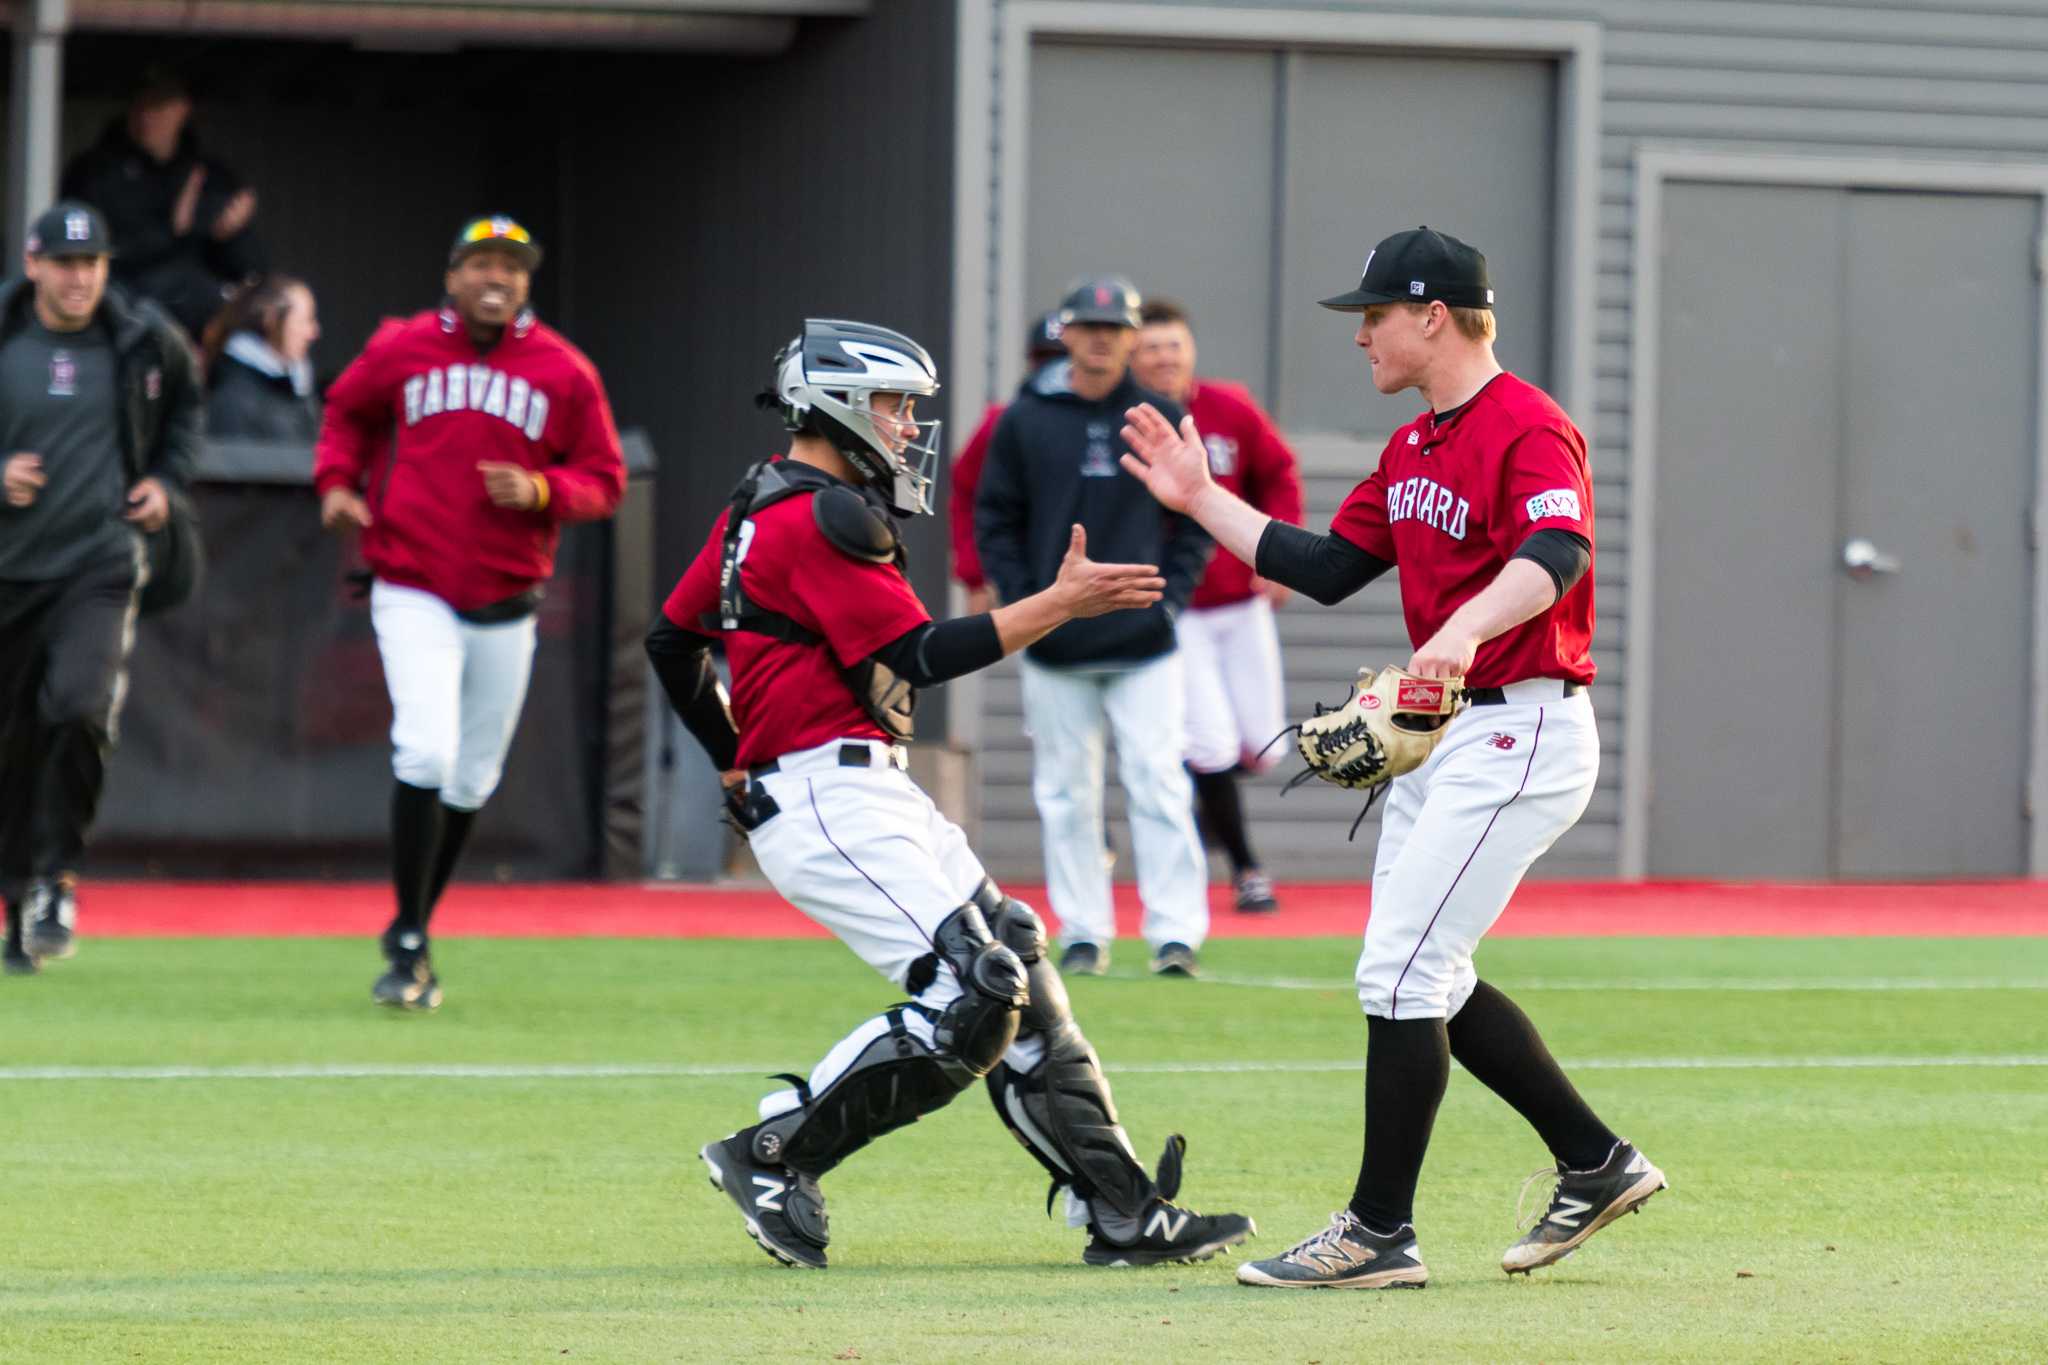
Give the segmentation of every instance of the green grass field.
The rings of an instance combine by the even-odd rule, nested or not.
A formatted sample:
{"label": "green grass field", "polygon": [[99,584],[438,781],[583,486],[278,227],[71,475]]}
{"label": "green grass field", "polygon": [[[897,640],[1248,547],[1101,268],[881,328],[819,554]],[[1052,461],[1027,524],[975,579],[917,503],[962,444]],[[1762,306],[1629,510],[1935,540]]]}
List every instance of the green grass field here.
{"label": "green grass field", "polygon": [[[1480,967],[1528,1008],[1597,1108],[1668,1171],[1673,1187],[1556,1268],[1510,1282],[1498,1270],[1521,1180],[1545,1155],[1511,1111],[1454,1071],[1416,1211],[1432,1282],[1424,1293],[1292,1293],[1236,1287],[1229,1257],[1198,1266],[1109,1272],[1080,1265],[1081,1234],[1043,1216],[1044,1181],[976,1094],[861,1153],[828,1179],[834,1268],[814,1274],[772,1264],[700,1173],[696,1147],[750,1119],[770,1071],[805,1070],[853,1022],[889,1000],[888,989],[834,942],[451,941],[439,953],[450,1002],[436,1017],[391,1016],[367,1003],[375,956],[362,941],[95,940],[36,979],[0,979],[0,1361],[690,1361],[2043,1360],[2048,1343],[2048,940],[1518,940],[1487,944]],[[1363,1026],[1347,987],[1351,941],[1216,941],[1203,983],[1139,980],[1128,948],[1115,978],[1076,983],[1076,1011],[1110,1068],[1125,1122],[1146,1157],[1175,1129],[1191,1141],[1183,1203],[1252,1212],[1267,1256],[1320,1226],[1347,1198],[1359,1154]]]}

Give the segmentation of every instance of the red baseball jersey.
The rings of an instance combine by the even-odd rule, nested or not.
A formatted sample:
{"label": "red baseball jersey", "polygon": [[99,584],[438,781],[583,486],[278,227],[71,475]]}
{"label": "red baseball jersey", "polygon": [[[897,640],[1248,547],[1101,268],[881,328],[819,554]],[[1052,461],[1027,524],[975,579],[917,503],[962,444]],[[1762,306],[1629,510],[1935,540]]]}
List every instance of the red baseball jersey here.
{"label": "red baseball jersey", "polygon": [[[1271,420],[1245,387],[1234,383],[1197,378],[1186,403],[1207,446],[1212,477],[1219,484],[1269,516],[1299,526],[1303,517],[1303,497],[1297,458]],[[1230,553],[1215,554],[1189,602],[1192,608],[1220,607],[1245,600],[1253,595],[1255,575],[1251,567]]]}
{"label": "red baseball jersey", "polygon": [[972,589],[984,587],[986,582],[974,536],[974,499],[990,442],[1006,404],[992,403],[987,406],[982,421],[961,451],[952,468],[952,482],[949,497],[949,528],[953,553],[953,576],[965,587]]}
{"label": "red baseball jersey", "polygon": [[[524,313],[487,352],[479,349],[451,310],[387,320],[329,390],[315,461],[315,490],[343,487],[365,493],[373,522],[362,534],[363,557],[382,579],[434,593],[460,611],[516,596],[551,574],[561,523],[603,519],[614,512],[626,482],[622,453],[608,398],[593,364],[562,336]],[[479,461],[517,463],[542,474],[550,489],[546,507],[525,511],[496,507],[487,496]]]}
{"label": "red baseball jersey", "polygon": [[823,644],[798,645],[747,631],[721,632],[714,625],[718,613],[719,579],[728,512],[720,514],[707,541],[665,602],[664,613],[672,624],[710,636],[723,635],[732,676],[731,711],[739,736],[738,765],[744,767],[843,738],[889,738],[867,715],[838,671],[931,619],[899,567],[852,559],[830,545],[815,525],[812,492],[784,498],[753,515],[750,536],[743,527],[739,571],[746,596],[756,607],[784,614],[823,638]]}
{"label": "red baseball jersey", "polygon": [[[1549,394],[1504,371],[1461,407],[1444,414],[1425,413],[1393,434],[1374,473],[1347,496],[1330,528],[1365,551],[1397,564],[1405,620],[1414,647],[1425,644],[1459,607],[1489,585],[1532,533],[1549,527],[1574,532],[1594,542],[1594,511],[1586,445],[1583,436]],[[1595,615],[1592,570],[1547,610],[1480,646],[1466,681],[1472,686],[1499,686],[1541,676],[1590,684],[1596,672],[1589,653]]]}

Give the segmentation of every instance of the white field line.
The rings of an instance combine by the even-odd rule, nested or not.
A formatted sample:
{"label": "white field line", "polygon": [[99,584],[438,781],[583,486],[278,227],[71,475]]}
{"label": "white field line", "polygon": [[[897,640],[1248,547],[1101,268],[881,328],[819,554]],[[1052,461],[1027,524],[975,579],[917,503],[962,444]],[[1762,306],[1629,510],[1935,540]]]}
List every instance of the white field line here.
{"label": "white field line", "polygon": [[[1764,978],[1594,978],[1538,977],[1493,980],[1501,989],[1510,991],[1755,992],[1826,991],[1859,992],[2048,990],[2048,977],[1817,977]],[[1352,990],[1354,983],[1350,979],[1249,976],[1206,972],[1197,980],[1231,987],[1312,991]]]}
{"label": "white field line", "polygon": [[[309,1080],[386,1079],[539,1080],[685,1079],[772,1075],[772,1063],[707,1065],[654,1063],[474,1064],[396,1063],[149,1067],[39,1066],[0,1067],[0,1082],[64,1081]],[[1874,1070],[1925,1068],[2048,1068],[2048,1055],[1821,1056],[1773,1057],[1662,1057],[1566,1059],[1562,1064],[1569,1070]],[[1120,1075],[1226,1074],[1272,1072],[1308,1074],[1357,1073],[1363,1060],[1272,1060],[1250,1061],[1221,1060],[1113,1065],[1105,1069]]]}

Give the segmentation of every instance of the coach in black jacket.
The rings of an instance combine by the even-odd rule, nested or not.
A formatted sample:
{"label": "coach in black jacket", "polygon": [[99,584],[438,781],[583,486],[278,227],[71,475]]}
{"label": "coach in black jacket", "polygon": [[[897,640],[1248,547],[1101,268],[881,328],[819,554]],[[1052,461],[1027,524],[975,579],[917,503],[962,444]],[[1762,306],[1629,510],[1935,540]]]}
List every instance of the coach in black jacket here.
{"label": "coach in black jacket", "polygon": [[152,548],[171,542],[166,528],[197,453],[203,422],[191,353],[182,333],[154,303],[133,303],[106,283],[111,245],[104,219],[82,203],[61,203],[39,218],[29,234],[25,264],[29,279],[0,285],[0,891],[7,898],[6,970],[32,973],[40,958],[68,956],[73,946],[76,873],[114,743],[135,619],[151,574]]}
{"label": "coach in black jacket", "polygon": [[1034,799],[1042,819],[1050,904],[1062,923],[1062,971],[1089,975],[1105,970],[1114,933],[1102,808],[1106,734],[1114,734],[1128,806],[1145,937],[1154,949],[1152,969],[1162,975],[1190,975],[1208,927],[1205,860],[1193,825],[1190,784],[1176,747],[1184,724],[1184,697],[1172,618],[1193,593],[1213,544],[1198,525],[1161,509],[1119,464],[1125,410],[1149,401],[1177,423],[1180,409],[1134,384],[1127,367],[1137,336],[1139,296],[1128,280],[1108,277],[1078,281],[1061,304],[1062,339],[1070,359],[1041,370],[1004,413],[993,435],[975,504],[976,541],[987,577],[1005,601],[1018,601],[1053,582],[1073,524],[1083,526],[1092,559],[1157,564],[1167,584],[1157,607],[1067,623],[1027,650],[1021,665],[1026,726],[1034,745]]}

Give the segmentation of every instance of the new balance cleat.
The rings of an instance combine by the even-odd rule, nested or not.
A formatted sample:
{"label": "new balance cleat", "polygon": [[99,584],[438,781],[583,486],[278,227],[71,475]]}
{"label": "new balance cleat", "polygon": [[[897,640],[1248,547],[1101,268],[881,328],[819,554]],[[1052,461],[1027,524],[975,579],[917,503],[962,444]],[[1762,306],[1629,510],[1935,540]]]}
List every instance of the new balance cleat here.
{"label": "new balance cleat", "polygon": [[1391,1234],[1377,1234],[1347,1209],[1333,1214],[1330,1225],[1275,1258],[1240,1264],[1236,1277],[1239,1283],[1259,1287],[1359,1289],[1423,1288],[1429,1279],[1412,1225],[1404,1224]]}
{"label": "new balance cleat", "polygon": [[1157,976],[1191,978],[1200,974],[1195,951],[1187,945],[1176,941],[1162,944],[1155,954],[1150,965],[1151,972]]}
{"label": "new balance cleat", "polygon": [[1257,1233],[1255,1223],[1243,1214],[1200,1215],[1172,1203],[1181,1189],[1187,1140],[1177,1133],[1168,1137],[1153,1181],[1158,1194],[1140,1218],[1127,1218],[1101,1205],[1089,1201],[1091,1240],[1082,1253],[1085,1264],[1119,1267],[1203,1261]]}
{"label": "new balance cleat", "polygon": [[754,1158],[746,1131],[702,1147],[700,1157],[708,1169],[712,1185],[726,1195],[742,1212],[748,1234],[775,1260],[792,1267],[823,1269],[827,1267],[828,1220],[821,1192],[815,1180],[783,1166],[762,1164]]}
{"label": "new balance cleat", "polygon": [[1503,1256],[1502,1265],[1507,1274],[1526,1273],[1564,1259],[1595,1233],[1624,1214],[1637,1210],[1655,1193],[1667,1187],[1666,1176],[1626,1140],[1620,1140],[1600,1168],[1576,1173],[1559,1164],[1555,1171],[1539,1171],[1524,1184],[1524,1196],[1531,1184],[1546,1178],[1554,1179],[1556,1185],[1545,1214]]}
{"label": "new balance cleat", "polygon": [[67,878],[32,881],[29,885],[21,908],[23,945],[28,957],[40,960],[57,960],[72,957],[76,950],[76,897],[72,882]]}
{"label": "new balance cleat", "polygon": [[1106,973],[1109,963],[1109,952],[1098,944],[1080,942],[1069,945],[1064,951],[1057,966],[1061,976],[1100,976]]}
{"label": "new balance cleat", "polygon": [[1233,885],[1235,912],[1264,915],[1278,910],[1278,904],[1271,880],[1261,869],[1248,868],[1236,875]]}

